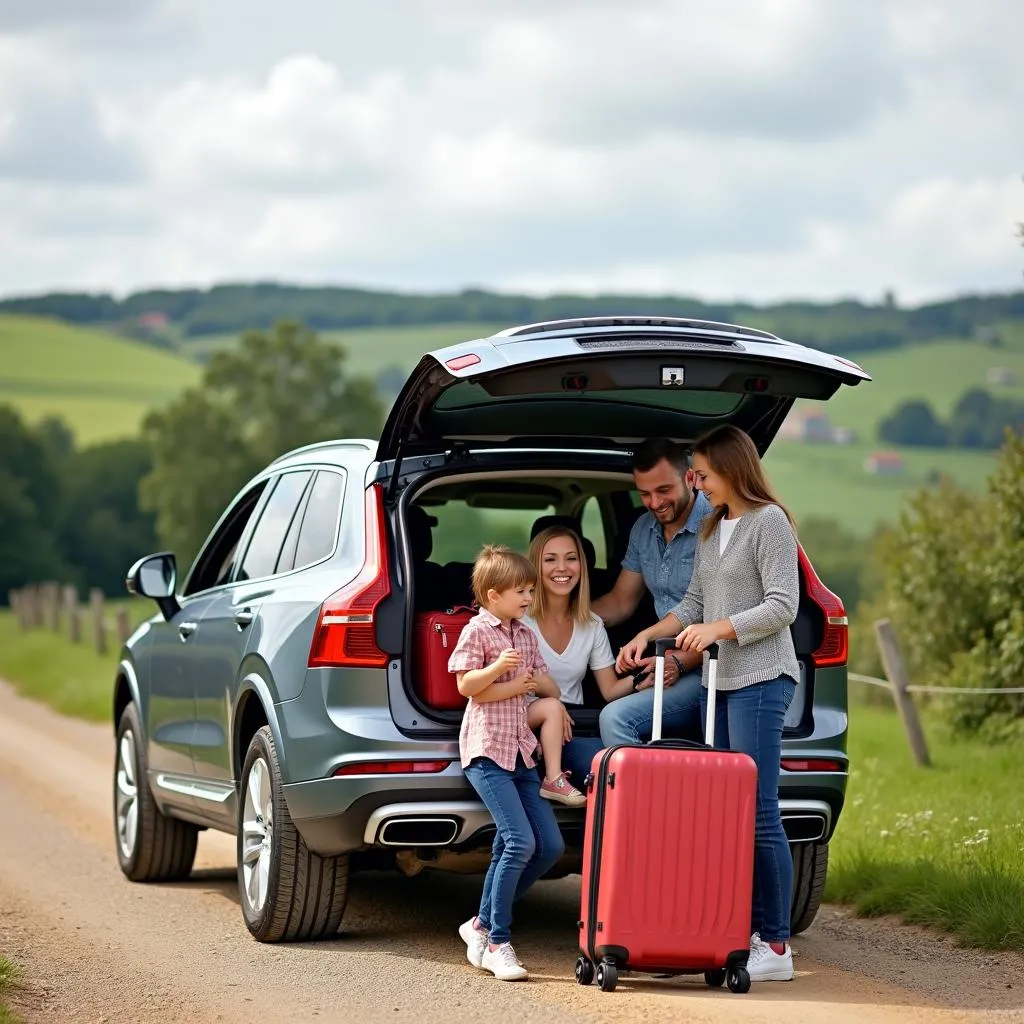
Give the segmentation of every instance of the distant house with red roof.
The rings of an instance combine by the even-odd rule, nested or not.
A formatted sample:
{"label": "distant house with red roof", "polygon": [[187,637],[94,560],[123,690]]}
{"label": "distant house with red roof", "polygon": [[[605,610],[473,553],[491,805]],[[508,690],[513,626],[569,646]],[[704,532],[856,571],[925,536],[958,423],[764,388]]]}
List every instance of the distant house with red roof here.
{"label": "distant house with red roof", "polygon": [[865,460],[863,466],[865,472],[876,475],[899,475],[905,471],[905,463],[903,458],[899,453],[890,451],[879,451],[870,454]]}

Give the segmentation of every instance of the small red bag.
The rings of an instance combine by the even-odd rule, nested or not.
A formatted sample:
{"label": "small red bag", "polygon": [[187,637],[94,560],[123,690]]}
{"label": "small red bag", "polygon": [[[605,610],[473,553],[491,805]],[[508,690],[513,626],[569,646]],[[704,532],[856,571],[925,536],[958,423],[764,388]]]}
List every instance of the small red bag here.
{"label": "small red bag", "polygon": [[462,709],[468,700],[458,692],[455,674],[448,671],[448,662],[465,626],[476,613],[473,609],[461,606],[443,611],[428,611],[417,613],[414,622],[414,669],[417,693],[429,707],[437,709]]}

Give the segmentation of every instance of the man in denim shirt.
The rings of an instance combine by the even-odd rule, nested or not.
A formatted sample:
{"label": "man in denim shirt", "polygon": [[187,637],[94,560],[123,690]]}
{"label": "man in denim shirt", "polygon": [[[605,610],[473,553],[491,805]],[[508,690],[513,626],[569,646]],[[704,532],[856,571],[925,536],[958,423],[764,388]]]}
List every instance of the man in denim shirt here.
{"label": "man in denim shirt", "polygon": [[[669,439],[648,439],[639,445],[633,455],[634,482],[647,511],[633,525],[619,576],[611,592],[594,601],[591,608],[611,627],[633,616],[646,589],[651,592],[659,620],[681,601],[689,586],[700,523],[711,508],[703,493],[694,490],[685,448]],[[663,733],[700,739],[701,654],[674,651],[666,657],[663,714]],[[603,745],[649,741],[653,723],[653,656],[645,659],[649,672],[637,686],[635,692],[609,703],[600,714],[600,728]]]}

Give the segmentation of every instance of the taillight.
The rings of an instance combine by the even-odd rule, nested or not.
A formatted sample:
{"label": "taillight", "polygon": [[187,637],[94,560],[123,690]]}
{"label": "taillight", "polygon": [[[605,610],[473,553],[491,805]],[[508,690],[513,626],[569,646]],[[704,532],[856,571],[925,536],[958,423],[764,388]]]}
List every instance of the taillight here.
{"label": "taillight", "polygon": [[792,772],[840,772],[844,770],[844,766],[842,762],[833,759],[811,758],[783,758],[780,763],[781,769]]}
{"label": "taillight", "polygon": [[328,598],[322,605],[309,656],[308,667],[386,667],[389,657],[377,647],[374,620],[376,608],[391,593],[386,548],[385,520],[382,488],[376,484],[367,489],[365,503],[366,547],[363,566],[356,578]]}
{"label": "taillight", "polygon": [[821,644],[811,655],[815,667],[820,668],[846,665],[848,658],[848,620],[842,600],[824,585],[814,570],[802,547],[798,547],[799,564],[803,575],[807,596],[819,606],[824,616],[824,632]]}
{"label": "taillight", "polygon": [[372,761],[351,763],[340,766],[333,772],[333,776],[354,776],[384,774],[400,774],[439,773],[448,768],[452,762],[448,760],[437,760],[435,761]]}

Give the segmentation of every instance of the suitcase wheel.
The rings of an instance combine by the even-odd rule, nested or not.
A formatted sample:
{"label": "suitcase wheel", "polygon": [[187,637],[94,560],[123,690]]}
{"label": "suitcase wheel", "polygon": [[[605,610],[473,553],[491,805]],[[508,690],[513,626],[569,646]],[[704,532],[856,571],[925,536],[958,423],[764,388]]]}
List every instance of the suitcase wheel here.
{"label": "suitcase wheel", "polygon": [[581,956],[576,960],[575,973],[575,977],[578,984],[586,986],[590,985],[593,981],[595,972],[593,963],[586,956]]}
{"label": "suitcase wheel", "polygon": [[726,980],[729,988],[731,992],[740,994],[747,993],[750,989],[751,985],[751,981],[749,973],[746,967],[736,967],[728,970]]}
{"label": "suitcase wheel", "polygon": [[596,973],[596,980],[601,991],[608,992],[614,991],[617,984],[617,969],[614,963],[604,961],[597,966]]}
{"label": "suitcase wheel", "polygon": [[704,972],[704,979],[707,985],[711,987],[721,987],[726,982],[726,969],[721,968],[709,970]]}

